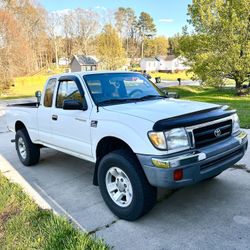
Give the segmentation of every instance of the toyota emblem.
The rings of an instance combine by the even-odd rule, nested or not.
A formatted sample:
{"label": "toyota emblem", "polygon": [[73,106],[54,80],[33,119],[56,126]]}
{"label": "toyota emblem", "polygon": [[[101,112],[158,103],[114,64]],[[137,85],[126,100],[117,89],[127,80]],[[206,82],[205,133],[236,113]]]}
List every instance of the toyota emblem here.
{"label": "toyota emblem", "polygon": [[217,137],[221,136],[221,130],[219,128],[214,131],[214,135]]}

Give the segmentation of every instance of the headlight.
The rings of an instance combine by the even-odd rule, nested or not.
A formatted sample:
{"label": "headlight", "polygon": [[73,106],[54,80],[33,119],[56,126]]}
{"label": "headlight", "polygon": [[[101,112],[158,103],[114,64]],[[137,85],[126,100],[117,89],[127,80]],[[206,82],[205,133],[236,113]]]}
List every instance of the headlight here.
{"label": "headlight", "polygon": [[189,148],[189,142],[187,133],[185,129],[183,128],[178,128],[165,132],[165,133],[167,148],[169,150],[183,150]]}
{"label": "headlight", "polygon": [[232,117],[232,132],[233,134],[239,131],[240,129],[240,125],[239,118],[237,114],[234,114]]}
{"label": "headlight", "polygon": [[189,148],[189,142],[187,133],[185,129],[183,128],[178,128],[163,132],[149,132],[149,138],[153,145],[157,148],[161,150],[167,150],[172,151],[170,150],[179,151],[184,150]]}

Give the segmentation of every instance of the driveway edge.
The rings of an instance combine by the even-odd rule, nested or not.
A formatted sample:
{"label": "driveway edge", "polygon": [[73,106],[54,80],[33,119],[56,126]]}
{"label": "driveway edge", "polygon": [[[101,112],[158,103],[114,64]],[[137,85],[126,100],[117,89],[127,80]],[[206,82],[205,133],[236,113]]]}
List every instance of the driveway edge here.
{"label": "driveway edge", "polygon": [[0,171],[10,182],[15,183],[20,185],[25,193],[30,196],[35,203],[40,207],[43,209],[46,209],[53,210],[55,214],[58,214],[47,202],[45,199],[43,199],[41,195],[24,179],[18,172],[14,167],[12,167],[10,163],[1,155],[0,156]]}

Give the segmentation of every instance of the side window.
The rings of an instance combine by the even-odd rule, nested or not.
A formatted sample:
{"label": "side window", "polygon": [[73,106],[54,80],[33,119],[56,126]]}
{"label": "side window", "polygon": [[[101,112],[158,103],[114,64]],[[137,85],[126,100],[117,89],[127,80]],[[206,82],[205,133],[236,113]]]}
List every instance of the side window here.
{"label": "side window", "polygon": [[47,84],[44,97],[44,106],[47,107],[52,107],[53,97],[55,87],[56,83],[57,80],[55,79],[50,79],[48,83]]}
{"label": "side window", "polygon": [[83,98],[80,93],[76,83],[73,81],[61,81],[59,84],[59,86],[56,101],[56,107],[58,108],[62,108],[64,100],[77,100],[82,103],[83,103]]}

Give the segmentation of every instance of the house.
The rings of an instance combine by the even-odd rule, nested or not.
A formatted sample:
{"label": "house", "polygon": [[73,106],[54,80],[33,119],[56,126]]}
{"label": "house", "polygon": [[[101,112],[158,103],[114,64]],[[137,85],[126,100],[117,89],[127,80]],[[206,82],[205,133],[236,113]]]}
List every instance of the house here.
{"label": "house", "polygon": [[142,58],[140,62],[140,66],[142,71],[158,71],[159,66],[159,62],[158,59],[154,58]]}
{"label": "house", "polygon": [[164,60],[164,67],[160,68],[159,71],[171,72],[171,73],[179,71],[183,71],[189,69],[189,67],[185,65],[185,63],[186,59],[180,56],[177,57],[173,55],[168,55]]}
{"label": "house", "polygon": [[98,62],[98,60],[92,56],[76,55],[75,54],[70,63],[70,68],[71,72],[86,71],[93,71],[97,70]]}
{"label": "house", "polygon": [[186,59],[180,56],[177,57],[173,55],[169,55],[167,56],[158,56],[154,58],[143,58],[140,62],[140,66],[142,71],[153,71],[166,72],[170,72],[172,73],[178,71],[183,71],[188,69],[189,67],[185,65],[185,61]]}
{"label": "house", "polygon": [[69,61],[70,62],[68,58],[64,57],[60,57],[62,58],[59,58],[58,62],[59,66],[65,66],[69,65]]}

